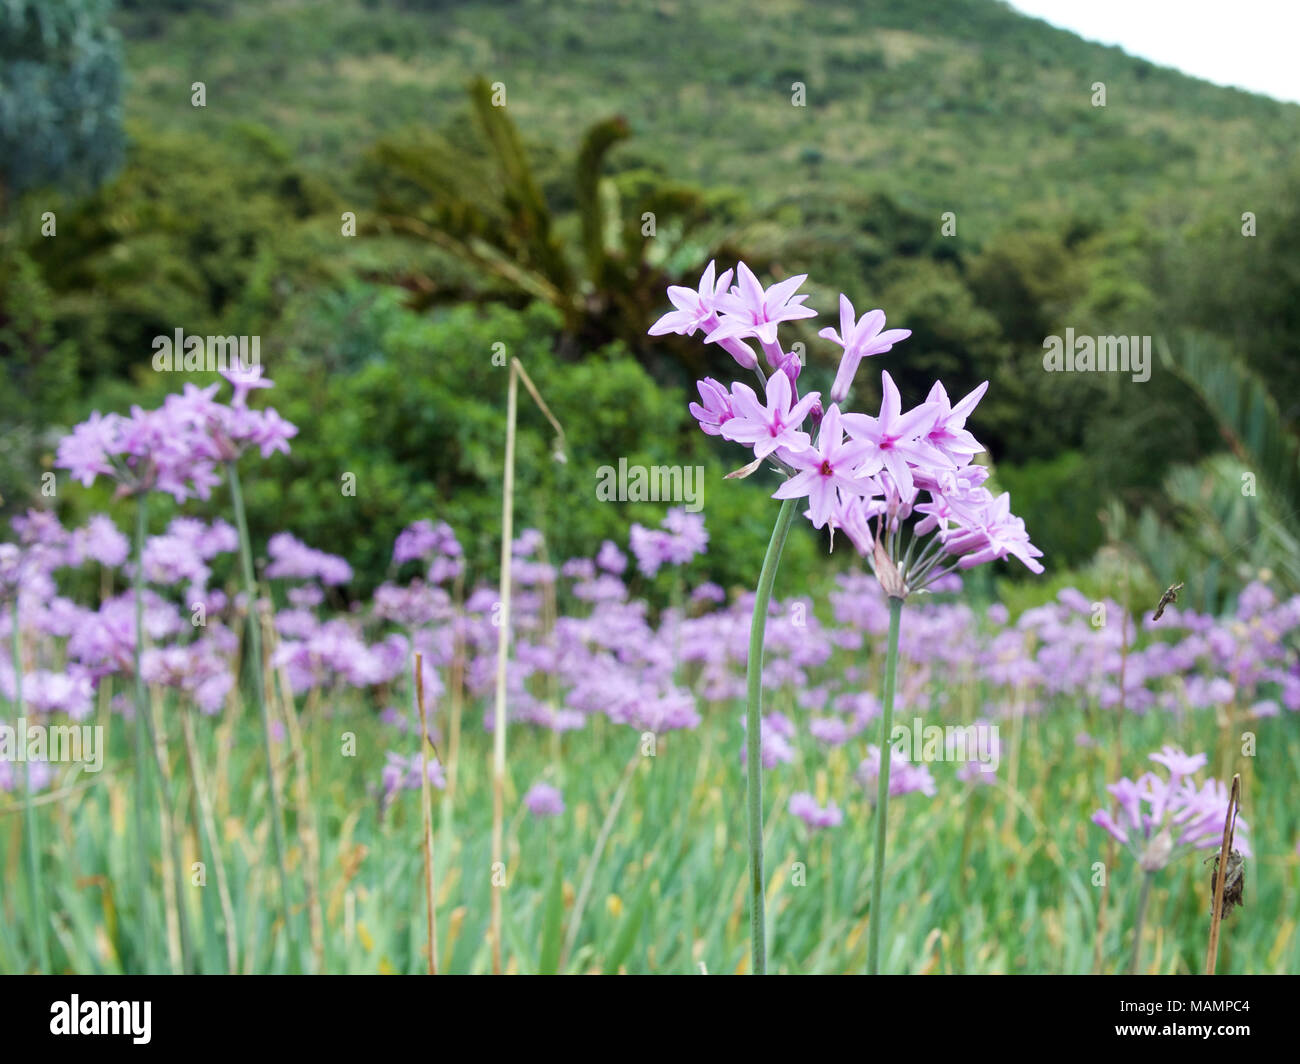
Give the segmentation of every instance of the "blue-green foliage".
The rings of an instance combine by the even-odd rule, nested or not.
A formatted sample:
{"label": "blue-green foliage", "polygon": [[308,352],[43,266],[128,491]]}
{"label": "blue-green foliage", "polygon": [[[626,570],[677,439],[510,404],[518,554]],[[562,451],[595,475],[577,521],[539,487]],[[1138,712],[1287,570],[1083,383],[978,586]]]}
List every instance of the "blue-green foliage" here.
{"label": "blue-green foliage", "polygon": [[81,190],[101,183],[120,163],[123,145],[121,129],[122,56],[120,38],[109,22],[109,0],[11,0],[0,7],[0,211],[4,205],[4,190],[17,194],[31,188],[51,186]]}

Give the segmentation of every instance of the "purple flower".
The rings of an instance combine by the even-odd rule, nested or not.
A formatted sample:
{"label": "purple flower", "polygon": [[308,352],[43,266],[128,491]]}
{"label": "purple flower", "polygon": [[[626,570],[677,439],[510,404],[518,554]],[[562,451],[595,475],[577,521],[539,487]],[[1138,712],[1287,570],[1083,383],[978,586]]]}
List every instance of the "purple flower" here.
{"label": "purple flower", "polygon": [[602,543],[595,560],[598,567],[606,572],[617,575],[622,573],[626,570],[627,558],[612,541],[605,539]]}
{"label": "purple flower", "polygon": [[297,608],[310,608],[320,605],[324,600],[324,592],[318,587],[312,586],[288,588],[287,595],[288,599]]}
{"label": "purple flower", "polygon": [[79,481],[84,487],[89,487],[97,476],[113,476],[115,470],[109,459],[118,453],[122,418],[116,414],[103,415],[94,410],[87,420],[75,426],[70,434],[60,440],[56,456],[56,466],[68,469],[73,480]]}
{"label": "purple flower", "polygon": [[716,436],[720,435],[722,425],[734,416],[729,392],[718,382],[710,377],[697,382],[697,387],[703,404],[689,403],[689,410],[699,423],[702,431],[709,435]]}
{"label": "purple flower", "polygon": [[[705,342],[731,343],[743,338],[757,338],[775,372],[767,378],[754,366],[766,390],[762,400],[748,383],[733,381],[728,391],[713,377],[696,382],[701,402],[688,405],[702,432],[751,446],[755,459],[731,476],[749,476],[771,455],[790,477],[772,496],[779,499],[809,498],[804,514],[815,526],[843,532],[868,561],[888,595],[902,598],[921,589],[960,591],[961,581],[954,570],[1014,556],[1034,572],[1043,572],[1022,521],[1009,512],[1009,497],[995,498],[983,485],[990,471],[971,462],[984,448],[964,425],[989,386],[984,382],[954,405],[941,382],[935,382],[925,402],[904,414],[898,389],[888,372],[882,374],[882,403],[878,417],[839,409],[862,359],[887,351],[911,334],[909,330],[884,331],[885,315],[878,308],[858,318],[849,297],[840,296],[840,329],[826,328],[819,333],[844,349],[826,412],[818,392],[799,398],[796,386],[802,367],[801,356],[784,351],[777,337],[780,323],[814,316],[797,290],[806,277],[790,278],[765,290],[745,263],[737,264],[737,284],[723,294],[709,266],[698,293],[676,288],[671,295],[678,310],[657,322],[652,332],[706,330]],[[908,551],[899,570],[898,537],[915,511],[921,515],[912,531],[915,537],[934,535],[939,550]],[[633,530],[643,572],[657,569],[654,537],[645,529]],[[803,426],[808,417],[819,434],[816,446]],[[1266,609],[1266,596],[1253,596],[1249,608]]]}
{"label": "purple flower", "polygon": [[1022,519],[1010,514],[1010,494],[1005,492],[995,499],[991,498],[966,519],[968,523],[945,541],[945,547],[950,554],[960,555],[959,567],[967,569],[991,560],[1015,557],[1034,573],[1043,573],[1044,567],[1034,559],[1042,556],[1042,552],[1030,542]]}
{"label": "purple flower", "polygon": [[846,722],[838,718],[815,718],[809,723],[808,730],[810,735],[819,742],[829,746],[840,746],[847,742],[851,735],[850,727]]}
{"label": "purple flower", "polygon": [[168,395],[159,409],[148,411],[132,406],[129,417],[95,412],[60,441],[55,465],[68,469],[73,479],[88,487],[100,475],[117,481],[119,494],[134,495],[154,490],[170,494],[179,502],[193,496],[206,500],[220,479],[214,463],[236,460],[247,445],[256,445],[266,458],[276,451],[288,452],[288,441],[298,430],[272,409],[254,410],[245,405],[249,389],[270,387],[258,367],[226,373],[235,385],[235,401],[230,407],[216,401],[217,383],[202,389],[188,382],[180,392]]}
{"label": "purple flower", "polygon": [[453,581],[462,576],[464,569],[463,562],[457,557],[443,555],[433,558],[426,576],[431,583],[438,584]]}
{"label": "purple flower", "polygon": [[90,518],[87,525],[72,534],[71,551],[74,564],[80,564],[92,560],[113,569],[124,564],[129,552],[129,542],[126,536],[119,531],[111,518],[103,514],[96,514]]}
{"label": "purple flower", "polygon": [[673,564],[680,565],[686,564],[695,556],[706,552],[709,537],[702,514],[692,513],[679,506],[668,510],[661,527],[671,536],[668,545],[668,561]]}
{"label": "purple flower", "polygon": [[711,260],[701,277],[697,291],[674,285],[668,287],[667,292],[669,299],[676,309],[657,320],[648,331],[648,335],[662,335],[670,332],[688,336],[707,325],[716,315],[717,302],[726,294],[733,272],[730,268],[715,280],[715,262]]}
{"label": "purple flower", "polygon": [[806,792],[799,792],[791,796],[788,806],[789,813],[803,820],[810,829],[815,830],[837,826],[842,823],[843,814],[833,801],[829,802],[825,808],[820,807],[813,796]]}
{"label": "purple flower", "polygon": [[1057,598],[1062,605],[1078,613],[1087,614],[1093,610],[1093,604],[1080,592],[1074,588],[1066,588],[1059,592]]}
{"label": "purple flower", "polygon": [[402,530],[395,541],[392,560],[399,565],[412,560],[421,560],[432,554],[438,544],[438,536],[430,520],[419,520]]}
{"label": "purple flower", "polygon": [[934,424],[937,408],[934,403],[924,403],[905,414],[901,413],[901,396],[887,371],[882,373],[883,398],[879,418],[856,413],[843,415],[843,426],[850,436],[869,444],[868,455],[879,463],[893,480],[904,500],[910,501],[915,491],[912,466],[937,471],[955,468],[955,464],[937,448],[924,440]]}
{"label": "purple flower", "polygon": [[208,561],[219,554],[234,553],[239,549],[238,531],[227,522],[219,518],[208,525],[197,519],[185,517],[179,517],[170,522],[167,533],[187,541],[201,558]]}
{"label": "purple flower", "polygon": [[[932,798],[936,793],[936,785],[928,768],[924,765],[914,765],[899,753],[891,751],[889,781],[889,797],[899,797],[912,793],[921,793]],[[874,796],[874,788],[880,772],[881,752],[879,747],[873,744],[867,747],[867,756],[859,765],[854,777],[867,791],[869,796]]]}
{"label": "purple flower", "polygon": [[[1145,871],[1157,871],[1190,851],[1212,849],[1221,844],[1230,798],[1225,784],[1213,779],[1199,787],[1189,778],[1208,762],[1205,754],[1188,755],[1168,745],[1150,758],[1169,770],[1168,780],[1148,771],[1136,781],[1124,778],[1106,788],[1117,802],[1118,816],[1102,808],[1093,813],[1092,822],[1103,828],[1130,851]],[[1246,820],[1237,816],[1234,846],[1246,856],[1251,856]]]}
{"label": "purple flower", "polygon": [[272,408],[268,408],[262,411],[249,413],[261,415],[253,418],[248,426],[247,439],[258,447],[262,458],[269,458],[274,452],[289,453],[288,440],[297,435],[297,427],[281,418],[277,411]]}
{"label": "purple flower", "polygon": [[211,571],[197,552],[192,542],[178,535],[165,534],[151,537],[146,541],[143,554],[144,578],[152,584],[167,585],[188,582],[200,587],[205,586]]}
{"label": "purple flower", "polygon": [[268,551],[272,560],[266,569],[266,577],[273,579],[318,579],[329,586],[346,583],[352,578],[352,569],[344,559],[310,548],[285,531],[272,536],[268,542]]}
{"label": "purple flower", "polygon": [[821,330],[818,335],[839,344],[844,350],[830,394],[832,402],[842,402],[847,395],[860,362],[863,358],[887,352],[897,343],[911,335],[911,330],[904,329],[881,332],[886,319],[883,311],[877,309],[864,314],[860,320],[855,320],[855,311],[847,296],[840,294],[841,331],[837,333],[833,328],[828,327]]}
{"label": "purple flower", "polygon": [[880,460],[870,444],[860,442],[844,443],[839,408],[833,404],[825,412],[817,445],[791,455],[791,462],[799,472],[782,484],[771,497],[781,499],[809,497],[809,518],[815,527],[823,527],[831,518],[838,490],[857,495],[872,495],[879,489],[874,481],[862,478],[880,469]]}
{"label": "purple flower", "polygon": [[717,298],[716,305],[722,316],[721,324],[705,337],[706,342],[755,336],[766,350],[776,343],[776,328],[780,322],[817,316],[815,311],[801,305],[808,296],[795,294],[808,275],[799,275],[777,283],[765,290],[747,265],[740,261],[737,267],[737,285],[728,293]]}
{"label": "purple flower", "polygon": [[[24,788],[29,792],[39,792],[50,786],[55,781],[55,772],[47,761],[32,761],[15,764],[6,759],[0,759],[0,791],[10,792]],[[26,782],[22,782],[25,774]]]}
{"label": "purple flower", "polygon": [[512,543],[512,555],[517,559],[529,558],[536,554],[543,546],[545,541],[542,533],[538,529],[525,529]]}
{"label": "purple flower", "polygon": [[637,560],[638,568],[645,577],[653,577],[663,564],[684,565],[697,555],[705,552],[709,537],[701,515],[689,513],[682,508],[674,508],[668,512],[659,530],[648,529],[636,522],[630,528],[630,547]]}
{"label": "purple flower", "polygon": [[957,465],[966,465],[974,455],[981,453],[985,449],[964,426],[967,419],[989,387],[986,380],[953,407],[941,382],[936,381],[927,398],[927,403],[934,405],[936,412],[934,423],[926,436],[926,441],[944,454]]}
{"label": "purple flower", "polygon": [[155,412],[133,407],[129,419],[115,414],[104,416],[94,412],[59,442],[55,465],[69,470],[72,477],[88,487],[100,474],[116,480],[123,495],[156,490],[171,494],[179,502],[193,495],[206,499],[219,479],[201,445],[200,435],[193,421],[177,403],[167,403]]}
{"label": "purple flower", "polygon": [[[766,715],[760,723],[760,758],[763,769],[773,769],[779,764],[792,762],[795,757],[795,750],[783,730],[780,715]],[[740,750],[740,758],[743,765],[747,762],[747,746],[742,743]],[[741,717],[742,731],[747,731],[747,720]]]}
{"label": "purple flower", "polygon": [[[697,292],[681,286],[670,286],[666,293],[676,309],[657,320],[648,331],[649,335],[662,335],[670,332],[688,336],[701,329],[707,334],[712,333],[721,325],[717,310],[720,301],[726,294],[733,270],[727,269],[714,283],[715,263],[711,260],[701,277]],[[721,344],[744,369],[757,367],[757,358],[749,347],[737,338],[721,338]]]}
{"label": "purple flower", "polygon": [[661,531],[649,529],[635,522],[629,529],[629,546],[636,559],[639,571],[645,576],[651,578],[657,573],[659,568],[668,560],[668,535]]}
{"label": "purple flower", "polygon": [[141,673],[146,683],[173,688],[189,694],[204,713],[211,714],[219,713],[235,682],[228,660],[228,654],[233,648],[222,646],[222,634],[212,633],[203,640],[186,646],[177,645],[146,648],[141,659]]}
{"label": "purple flower", "polygon": [[43,670],[32,671],[23,677],[23,693],[24,701],[28,707],[42,713],[62,712],[74,720],[84,720],[93,710],[94,685],[90,677],[84,670],[79,669],[75,672],[59,673]]}
{"label": "purple flower", "polygon": [[595,578],[596,574],[595,562],[588,558],[571,558],[560,567],[560,574],[564,579],[579,580],[590,580]]}
{"label": "purple flower", "polygon": [[274,383],[267,379],[263,379],[263,367],[259,364],[248,366],[237,365],[220,371],[222,376],[232,384],[233,390],[232,404],[236,407],[245,407],[249,391],[272,388]]}
{"label": "purple flower", "polygon": [[[385,805],[391,802],[398,791],[420,789],[422,785],[423,753],[405,755],[389,751],[385,754],[386,762],[382,774],[382,795]],[[446,781],[442,767],[436,758],[430,757],[428,763],[428,781],[434,788],[445,789]]]}
{"label": "purple flower", "polygon": [[720,425],[720,433],[724,438],[752,446],[757,459],[764,458],[783,446],[793,452],[802,451],[810,446],[810,436],[799,428],[820,396],[811,392],[792,406],[793,388],[786,373],[776,372],[766,380],[766,405],[760,404],[754,391],[747,385],[737,382],[732,385],[733,417]]}
{"label": "purple flower", "polygon": [[1170,784],[1174,784],[1183,777],[1193,775],[1208,763],[1208,756],[1203,753],[1188,755],[1176,747],[1165,745],[1160,752],[1149,755],[1149,759],[1163,765],[1170,773]]}
{"label": "purple flower", "polygon": [[553,786],[540,781],[533,784],[524,798],[524,804],[535,817],[552,817],[564,814],[565,806],[561,792]]}

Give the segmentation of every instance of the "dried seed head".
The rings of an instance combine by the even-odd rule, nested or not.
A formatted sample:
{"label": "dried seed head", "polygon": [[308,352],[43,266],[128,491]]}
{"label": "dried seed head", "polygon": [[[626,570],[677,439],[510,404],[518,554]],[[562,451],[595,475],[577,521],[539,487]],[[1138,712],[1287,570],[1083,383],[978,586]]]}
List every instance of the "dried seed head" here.
{"label": "dried seed head", "polygon": [[1141,867],[1147,871],[1157,871],[1163,868],[1168,863],[1174,848],[1174,842],[1171,832],[1167,828],[1151,840],[1141,858]]}
{"label": "dried seed head", "polygon": [[880,584],[886,595],[891,598],[905,599],[907,595],[907,589],[904,580],[881,541],[877,539],[874,546],[873,557],[875,573]]}

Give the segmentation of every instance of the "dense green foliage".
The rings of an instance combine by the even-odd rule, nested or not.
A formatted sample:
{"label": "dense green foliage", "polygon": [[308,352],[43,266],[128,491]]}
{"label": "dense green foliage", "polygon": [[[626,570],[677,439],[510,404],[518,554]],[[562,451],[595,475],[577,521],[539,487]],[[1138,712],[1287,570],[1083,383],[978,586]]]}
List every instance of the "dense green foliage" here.
{"label": "dense green foliage", "polygon": [[[691,283],[710,256],[779,276],[808,271],[820,317],[805,328],[808,387],[828,385],[835,362],[815,329],[833,323],[839,290],[914,333],[888,360],[909,402],[941,376],[954,396],[990,378],[975,428],[1053,567],[1083,565],[1107,536],[1096,517],[1111,504],[1178,526],[1167,474],[1223,447],[1213,404],[1158,360],[1145,384],[1121,375],[1043,373],[1043,338],[1064,333],[1148,335],[1177,347],[1189,326],[1217,340],[1275,395],[1281,433],[1293,439],[1299,393],[1287,385],[1296,354],[1300,170],[1290,159],[1300,108],[1195,81],[1017,15],[994,0],[870,4],[604,4],[359,2],[253,3],[178,0],[165,6],[123,3],[116,20],[127,40],[129,153],[115,179],[58,207],[58,238],[41,235],[42,197],[16,201],[0,237],[0,371],[11,398],[0,405],[6,511],[32,503],[58,431],[89,411],[179,386],[148,371],[151,339],[180,327],[191,333],[256,335],[286,415],[311,426],[274,475],[292,479],[251,489],[255,525],[285,522],[308,541],[357,536],[365,585],[383,577],[384,538],[429,511],[483,531],[497,506],[505,375],[490,363],[492,342],[512,342],[578,449],[568,469],[552,469],[541,419],[525,409],[520,476],[525,520],[552,523],[556,549],[590,551],[620,515],[653,524],[656,508],[581,507],[599,466],[619,459],[705,464],[720,579],[764,542],[763,492],[719,479],[735,454],[695,435],[684,410],[696,376],[728,374],[730,359],[697,343],[643,336],[670,282]],[[358,499],[340,500],[334,468],[359,472]],[[21,162],[5,155],[0,171],[13,188],[27,183]],[[856,400],[870,408],[879,385],[867,367]],[[542,490],[573,493],[544,513]],[[191,106],[192,82],[205,82],[207,106]],[[403,401],[375,398],[400,380]],[[1096,82],[1106,84],[1106,107],[1093,106]],[[1247,210],[1259,235],[1242,235]]]}

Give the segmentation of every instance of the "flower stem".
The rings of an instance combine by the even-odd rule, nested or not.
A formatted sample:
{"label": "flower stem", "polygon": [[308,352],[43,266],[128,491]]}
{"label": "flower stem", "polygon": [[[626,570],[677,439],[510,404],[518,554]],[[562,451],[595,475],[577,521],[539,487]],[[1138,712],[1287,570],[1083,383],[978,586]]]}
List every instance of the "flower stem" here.
{"label": "flower stem", "polygon": [[761,731],[763,649],[768,607],[783,547],[796,510],[797,499],[787,499],[781,506],[764,559],[756,592],[747,663],[746,767],[749,854],[750,867],[752,975],[766,974],[766,953],[764,899]]}
{"label": "flower stem", "polygon": [[1148,870],[1144,875],[1137,906],[1134,931],[1133,949],[1129,969],[1129,975],[1137,974],[1142,935],[1151,886],[1154,876],[1154,872]]}
{"label": "flower stem", "polygon": [[[40,847],[35,806],[35,789],[32,785],[30,765],[23,760],[22,767],[24,775],[24,832],[27,842],[27,867],[28,883],[40,973],[52,974],[47,930],[48,923],[41,886],[40,867]],[[20,592],[15,588],[12,621],[12,655],[14,675],[14,705],[18,718],[23,714],[21,638],[19,602]]]}
{"label": "flower stem", "polygon": [[135,615],[135,650],[136,752],[140,768],[137,778],[137,813],[141,855],[147,860],[147,850],[142,825],[148,792],[143,773],[147,771],[148,759],[152,756],[161,798],[161,840],[165,849],[170,849],[173,879],[174,908],[164,892],[170,920],[174,914],[180,949],[180,971],[187,974],[194,970],[191,934],[185,902],[180,823],[175,814],[170,777],[165,751],[165,734],[161,743],[154,727],[153,709],[149,702],[141,665],[144,646],[143,619],[144,575],[143,552],[147,529],[146,494],[141,492],[137,506],[136,547],[134,583]]}
{"label": "flower stem", "polygon": [[940,561],[943,555],[943,545],[939,535],[935,535],[927,543],[913,565],[909,557],[905,565],[908,584],[913,587],[918,585],[922,577]]}
{"label": "flower stem", "polygon": [[[1222,841],[1216,866],[1216,873],[1213,878],[1214,888],[1212,892],[1212,917],[1205,973],[1212,976],[1216,970],[1220,929],[1223,912],[1223,899],[1233,840],[1240,796],[1240,775],[1234,773]],[[1224,870],[1222,876],[1217,873],[1218,869]]]}
{"label": "flower stem", "polygon": [[423,682],[422,654],[417,651],[415,655],[415,695],[419,711],[421,760],[421,798],[423,821],[424,862],[428,940],[427,970],[429,975],[437,975],[437,931],[434,883],[434,871],[432,809],[430,795],[428,750],[430,743]]}
{"label": "flower stem", "polygon": [[890,740],[895,692],[900,624],[903,599],[892,596],[889,600],[890,620],[886,664],[876,810],[876,834],[873,864],[872,897],[869,921],[868,974],[879,974],[879,943],[883,914],[881,904],[883,890],[891,750]]}
{"label": "flower stem", "polygon": [[517,413],[518,359],[512,361],[507,390],[506,448],[503,473],[502,528],[499,583],[500,606],[493,725],[492,790],[493,797],[491,846],[492,878],[491,910],[489,919],[492,971],[494,975],[502,975],[502,913],[501,884],[497,872],[504,867],[504,793],[506,772],[507,682],[511,617],[514,471]]}
{"label": "flower stem", "polygon": [[263,677],[261,636],[250,541],[240,482],[235,462],[227,461],[226,465],[239,538],[241,563],[248,606],[249,659],[255,693],[259,707],[262,725],[273,833],[285,930],[292,946],[292,910],[290,905],[283,822],[275,774],[270,718]]}
{"label": "flower stem", "polygon": [[193,710],[189,705],[179,706],[187,759],[200,812],[200,822],[214,866],[220,905],[224,927],[223,931],[227,960],[227,974],[235,975],[239,974],[237,939],[238,926],[236,922],[217,830],[211,795],[198,753],[191,716]]}
{"label": "flower stem", "polygon": [[150,873],[149,847],[145,813],[149,796],[148,771],[151,741],[149,733],[149,710],[141,664],[143,652],[143,552],[147,529],[147,493],[141,492],[137,497],[134,555],[135,572],[133,581],[135,638],[133,655],[135,715],[134,725],[135,743],[135,782],[136,788],[134,817],[139,870],[139,909],[141,954],[145,965],[152,963],[151,942],[151,928],[148,899]]}

